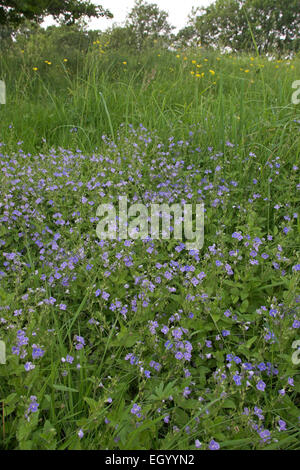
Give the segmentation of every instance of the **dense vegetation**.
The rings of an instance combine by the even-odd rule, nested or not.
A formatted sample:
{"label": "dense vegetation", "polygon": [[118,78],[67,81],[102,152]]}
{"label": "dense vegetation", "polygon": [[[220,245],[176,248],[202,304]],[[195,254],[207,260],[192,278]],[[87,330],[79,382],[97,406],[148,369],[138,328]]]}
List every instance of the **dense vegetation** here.
{"label": "dense vegetation", "polygon": [[[299,368],[297,352],[300,325],[299,312],[299,190],[300,106],[292,103],[293,83],[300,78],[300,58],[268,58],[256,53],[227,54],[200,46],[193,48],[168,47],[159,35],[139,45],[140,51],[116,47],[112,33],[82,32],[75,26],[52,27],[44,31],[26,24],[21,34],[1,56],[0,75],[7,85],[7,104],[1,106],[0,145],[0,339],[7,345],[7,364],[0,364],[1,449],[299,449]],[[130,204],[205,202],[205,246],[199,251],[185,250],[185,240],[98,240],[96,208],[103,202],[116,204],[120,195],[127,195]]]}

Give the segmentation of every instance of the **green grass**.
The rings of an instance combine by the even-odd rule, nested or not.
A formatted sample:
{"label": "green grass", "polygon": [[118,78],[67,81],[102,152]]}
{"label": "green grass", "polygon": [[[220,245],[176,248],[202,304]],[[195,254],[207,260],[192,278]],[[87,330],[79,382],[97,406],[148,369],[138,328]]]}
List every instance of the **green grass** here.
{"label": "green grass", "polygon": [[[207,144],[219,147],[226,138],[244,146],[254,142],[276,152],[278,145],[286,145],[286,151],[290,148],[292,139],[289,127],[297,116],[297,107],[291,104],[292,84],[299,76],[299,61],[270,62],[262,58],[219,56],[199,50],[177,58],[175,53],[165,51],[145,54],[145,56],[129,57],[113,54],[99,55],[98,50],[92,50],[86,55],[71,62],[65,62],[60,58],[39,56],[33,57],[16,52],[6,60],[2,57],[0,69],[1,76],[7,83],[8,102],[1,116],[1,138],[5,143],[14,142],[16,138],[24,140],[24,150],[33,151],[44,147],[40,138],[45,137],[49,146],[60,145],[75,148],[78,144],[84,151],[93,151],[95,147],[101,145],[101,134],[113,135],[124,122],[127,133],[129,124],[136,126],[141,123],[151,130],[157,129],[163,137],[173,132],[180,138],[185,138],[188,126],[197,123],[201,125]],[[72,127],[78,127],[78,133],[75,138],[69,133]],[[203,78],[192,77],[191,72],[206,73]],[[8,125],[14,123],[14,130],[9,132]],[[191,61],[195,59],[201,68],[196,67]],[[44,60],[51,61],[51,65],[44,64]],[[213,76],[208,70],[212,70],[217,73]],[[33,67],[39,68],[35,73]]]}
{"label": "green grass", "polygon": [[[299,449],[299,366],[292,361],[293,342],[299,339],[299,270],[299,204],[299,105],[292,104],[292,83],[300,77],[300,58],[280,62],[262,57],[220,55],[202,49],[179,52],[153,50],[137,56],[113,52],[100,53],[97,45],[84,56],[72,58],[40,52],[44,49],[6,52],[0,59],[0,76],[7,85],[7,105],[1,106],[0,203],[0,339],[7,344],[7,364],[0,366],[0,399],[1,403],[0,449],[194,449],[198,439],[206,450],[213,438],[224,449]],[[115,241],[100,243],[96,235],[96,209],[101,202],[115,202],[122,193],[132,202],[204,202],[206,210],[204,248],[196,255],[177,249],[179,241],[134,242],[130,247]],[[164,347],[167,339],[174,343],[173,331],[181,328],[182,338],[193,346],[191,360],[175,360],[173,351]],[[233,360],[228,368],[228,353],[255,370],[253,376]],[[28,412],[31,396],[37,396],[38,411]],[[43,357],[32,359],[34,344],[44,351]],[[135,403],[142,408],[140,417],[130,411]],[[78,336],[84,338],[84,347],[77,351]],[[20,341],[24,343],[17,355],[12,350]],[[31,361],[36,367],[26,372],[24,365]],[[159,324],[154,334],[149,327],[154,320]],[[231,236],[235,231],[243,235],[241,242]],[[260,379],[265,383],[265,392],[257,389]],[[143,363],[130,364],[130,354]],[[61,360],[69,355],[74,358],[72,364]],[[161,364],[160,371],[151,366],[151,361]],[[206,276],[198,283],[196,277],[203,271]],[[270,431],[264,442],[261,430]],[[265,372],[257,366],[270,363]],[[169,327],[168,333],[160,332],[164,324]],[[280,431],[279,418],[286,423]],[[148,379],[142,367],[152,373]],[[263,410],[255,414],[255,406]]]}

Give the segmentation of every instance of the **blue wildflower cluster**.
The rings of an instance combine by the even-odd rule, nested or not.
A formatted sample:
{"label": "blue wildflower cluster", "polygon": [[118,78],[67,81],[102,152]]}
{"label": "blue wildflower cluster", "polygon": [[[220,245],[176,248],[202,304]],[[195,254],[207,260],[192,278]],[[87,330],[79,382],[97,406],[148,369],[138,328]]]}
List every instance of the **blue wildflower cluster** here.
{"label": "blue wildflower cluster", "polygon": [[[1,374],[1,385],[15,414],[26,421],[29,435],[40,427],[52,446],[55,439],[68,439],[67,446],[83,445],[88,435],[102,435],[103,447],[125,448],[132,445],[152,447],[158,434],[168,449],[180,441],[186,449],[223,449],[223,442],[243,442],[246,448],[265,448],[288,436],[293,441],[298,420],[295,403],[299,382],[297,369],[292,360],[292,344],[299,338],[299,262],[295,242],[299,227],[296,194],[299,189],[297,167],[272,156],[262,168],[257,162],[258,155],[227,142],[224,153],[199,144],[202,129],[194,125],[185,139],[176,141],[174,135],[165,140],[141,125],[136,129],[131,125],[126,136],[121,129],[114,142],[103,136],[103,150],[87,155],[80,150],[54,149],[35,155],[25,153],[20,147],[18,153],[0,153],[1,186],[0,191],[0,336],[9,346],[7,373]],[[205,240],[202,250],[186,250],[186,238],[165,240],[143,239],[99,239],[95,231],[99,218],[96,214],[99,204],[117,204],[119,196],[127,196],[129,203],[158,204],[205,203]],[[143,443],[134,440],[138,428],[147,430]],[[63,415],[68,416],[68,428],[59,424]],[[50,421],[57,416],[55,431]],[[289,188],[281,183],[289,179]]]}

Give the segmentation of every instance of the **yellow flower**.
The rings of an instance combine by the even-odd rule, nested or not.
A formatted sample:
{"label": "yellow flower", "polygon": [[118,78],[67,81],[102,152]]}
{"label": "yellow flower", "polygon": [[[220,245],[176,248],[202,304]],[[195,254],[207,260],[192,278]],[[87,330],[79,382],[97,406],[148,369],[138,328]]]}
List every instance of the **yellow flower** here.
{"label": "yellow flower", "polygon": [[193,71],[189,72],[193,75],[196,73]]}
{"label": "yellow flower", "polygon": [[196,64],[198,62],[196,60],[192,60],[192,64]]}
{"label": "yellow flower", "polygon": [[67,62],[69,60],[65,58],[64,61],[65,62]]}
{"label": "yellow flower", "polygon": [[247,69],[246,68],[245,73],[249,73],[250,71],[251,70]]}
{"label": "yellow flower", "polygon": [[37,71],[39,69],[37,67],[33,67],[33,71]]}
{"label": "yellow flower", "polygon": [[186,55],[183,59],[186,61],[187,59]]}
{"label": "yellow flower", "polygon": [[180,58],[180,55],[178,54],[177,53],[176,58]]}
{"label": "yellow flower", "polygon": [[127,62],[125,61],[123,61],[123,65],[127,65]]}
{"label": "yellow flower", "polygon": [[213,70],[209,70],[209,72],[213,75],[215,75],[215,71]]}
{"label": "yellow flower", "polygon": [[201,77],[201,75],[202,74],[198,73],[196,75],[197,78]]}

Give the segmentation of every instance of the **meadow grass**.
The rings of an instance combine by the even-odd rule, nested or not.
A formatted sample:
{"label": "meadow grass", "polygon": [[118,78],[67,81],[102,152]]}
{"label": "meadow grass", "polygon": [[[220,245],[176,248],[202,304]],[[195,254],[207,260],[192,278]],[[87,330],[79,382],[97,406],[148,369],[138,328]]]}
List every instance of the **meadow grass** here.
{"label": "meadow grass", "polygon": [[[292,83],[300,77],[300,60],[271,60],[261,57],[223,55],[201,49],[181,52],[152,50],[139,55],[111,52],[101,54],[97,45],[77,61],[39,51],[10,51],[0,58],[0,76],[7,85],[7,104],[1,106],[0,297],[0,337],[7,345],[7,363],[0,366],[0,400],[3,405],[0,447],[4,449],[202,449],[299,449],[299,365],[292,359],[294,342],[299,339],[299,128],[300,118],[299,105],[292,104]],[[119,195],[127,195],[131,203],[205,202],[205,246],[198,252],[188,252],[179,241],[100,241],[96,235],[96,207],[103,202],[115,203]]]}
{"label": "meadow grass", "polygon": [[[203,136],[208,144],[220,148],[226,138],[242,145],[255,142],[276,152],[278,145],[287,144],[286,152],[291,148],[292,133],[289,127],[299,112],[291,102],[292,84],[299,76],[299,61],[269,61],[265,58],[223,56],[210,52],[194,51],[178,54],[168,51],[154,52],[128,58],[125,54],[99,54],[98,50],[91,50],[86,56],[77,58],[72,64],[50,57],[51,65],[44,64],[45,56],[26,56],[26,51],[17,58],[15,53],[6,59],[2,57],[0,70],[1,76],[7,83],[8,103],[2,111],[1,138],[6,143],[21,139],[24,143],[24,149],[31,151],[41,148],[43,136],[49,145],[75,146],[79,144],[83,151],[92,151],[99,145],[103,134],[112,135],[124,122],[127,133],[129,124],[136,126],[141,123],[151,130],[159,130],[161,136],[169,136],[170,132],[175,132],[178,139],[185,137],[190,125],[197,123],[201,125]],[[74,126],[79,130],[75,138],[69,132]],[[13,133],[7,128],[12,122],[14,127]],[[203,73],[204,77],[195,76]]]}

